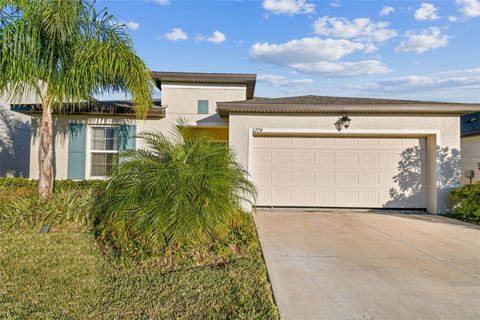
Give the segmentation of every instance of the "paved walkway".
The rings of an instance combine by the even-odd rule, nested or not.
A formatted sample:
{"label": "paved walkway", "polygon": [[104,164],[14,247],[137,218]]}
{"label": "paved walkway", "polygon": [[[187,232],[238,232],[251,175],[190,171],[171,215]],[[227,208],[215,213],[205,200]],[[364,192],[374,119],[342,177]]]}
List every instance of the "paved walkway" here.
{"label": "paved walkway", "polygon": [[437,216],[406,214],[375,214],[358,211],[294,212],[282,211],[278,212],[259,212],[254,215],[275,297],[282,319],[480,319],[480,228],[450,219]]}

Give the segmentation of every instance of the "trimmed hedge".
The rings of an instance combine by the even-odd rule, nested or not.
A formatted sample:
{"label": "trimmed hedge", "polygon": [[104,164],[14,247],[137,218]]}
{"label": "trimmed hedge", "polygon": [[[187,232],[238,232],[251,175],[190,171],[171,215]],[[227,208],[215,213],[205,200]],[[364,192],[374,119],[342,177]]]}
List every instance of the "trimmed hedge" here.
{"label": "trimmed hedge", "polygon": [[[95,188],[95,189],[103,187],[106,183],[106,181],[102,180],[57,180],[54,183],[54,192],[66,189],[88,189]],[[36,191],[38,184],[38,180],[29,179],[23,178],[0,178],[0,192],[4,190],[10,191],[17,189],[30,189]]]}
{"label": "trimmed hedge", "polygon": [[451,211],[450,216],[459,219],[470,222],[477,223],[477,225],[480,221],[480,183],[476,183],[463,186],[453,190],[450,194],[451,207]]}
{"label": "trimmed hedge", "polygon": [[37,229],[44,224],[52,224],[58,227],[70,226],[74,224],[83,228],[91,228],[94,217],[94,205],[97,195],[106,183],[106,181],[100,180],[86,180],[82,181],[64,180],[55,181],[54,186],[54,196],[51,200],[46,202],[41,200],[38,196],[37,188],[38,180],[31,180],[23,178],[0,178],[0,232],[15,229]]}

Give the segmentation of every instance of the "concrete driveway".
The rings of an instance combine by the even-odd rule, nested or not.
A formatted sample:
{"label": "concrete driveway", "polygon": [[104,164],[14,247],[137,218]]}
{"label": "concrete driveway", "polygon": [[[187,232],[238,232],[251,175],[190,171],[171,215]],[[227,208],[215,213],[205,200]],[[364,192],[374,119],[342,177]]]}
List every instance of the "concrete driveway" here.
{"label": "concrete driveway", "polygon": [[426,215],[393,213],[383,214],[358,211],[294,212],[258,212],[254,215],[275,297],[282,319],[480,319],[480,228],[443,217]]}

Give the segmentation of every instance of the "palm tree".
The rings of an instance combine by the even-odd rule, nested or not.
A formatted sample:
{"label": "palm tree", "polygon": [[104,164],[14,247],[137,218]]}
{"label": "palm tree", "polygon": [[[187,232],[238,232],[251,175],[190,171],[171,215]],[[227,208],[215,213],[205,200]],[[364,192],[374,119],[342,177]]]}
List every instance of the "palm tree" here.
{"label": "palm tree", "polygon": [[132,95],[137,114],[143,117],[151,105],[151,92],[153,85],[150,72],[142,60],[136,55],[131,41],[123,25],[119,24],[104,10],[97,12],[88,0],[0,0],[0,93],[8,90],[14,96],[23,94],[33,89],[42,101],[42,115],[39,127],[40,131],[40,145],[38,158],[40,167],[38,190],[43,199],[51,198],[53,189],[52,110],[61,111],[66,102],[89,101],[91,96],[103,92],[126,90]]}
{"label": "palm tree", "polygon": [[182,245],[194,242],[200,239],[209,240],[215,239],[228,231],[228,224],[238,211],[242,201],[250,202],[255,196],[255,188],[248,179],[246,171],[241,167],[225,144],[212,141],[208,134],[191,131],[187,127],[177,126],[170,136],[153,132],[144,132],[139,135],[145,148],[126,152],[121,155],[120,164],[112,176],[99,202],[103,205],[98,221],[104,238],[114,242],[117,247],[131,247],[131,240],[137,240],[144,244],[158,248],[173,245]]}

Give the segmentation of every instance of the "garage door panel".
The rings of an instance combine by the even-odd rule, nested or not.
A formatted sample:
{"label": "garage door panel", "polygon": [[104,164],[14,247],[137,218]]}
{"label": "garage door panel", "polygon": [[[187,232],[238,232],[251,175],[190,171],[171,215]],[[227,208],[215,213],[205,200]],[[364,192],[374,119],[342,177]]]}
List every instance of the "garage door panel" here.
{"label": "garage door panel", "polygon": [[380,155],[378,151],[367,151],[363,152],[359,152],[359,166],[363,168],[378,168],[378,167],[380,163]]}
{"label": "garage door panel", "polygon": [[335,185],[337,186],[341,186],[348,187],[354,185],[358,185],[359,183],[359,173],[356,171],[336,171],[335,174]]}
{"label": "garage door panel", "polygon": [[291,186],[293,182],[293,181],[292,177],[294,173],[293,174],[292,170],[286,169],[282,169],[278,170],[272,171],[272,183],[277,186]]}
{"label": "garage door panel", "polygon": [[309,139],[311,139],[315,141],[315,146],[317,147],[326,148],[330,148],[335,147],[335,138],[333,137],[321,137],[323,138],[315,137],[309,137]]}
{"label": "garage door panel", "polygon": [[314,166],[315,164],[315,151],[301,151],[296,154],[297,162],[298,165],[303,167],[308,166]]}
{"label": "garage door panel", "polygon": [[320,150],[315,153],[316,158],[316,162],[315,163],[323,168],[334,168],[335,166],[335,153],[332,151],[324,150]]}
{"label": "garage door panel", "polygon": [[313,203],[315,203],[315,190],[313,189],[300,189],[296,192],[292,193],[292,200],[296,202],[306,203],[307,205]]}
{"label": "garage door panel", "polygon": [[323,206],[334,206],[335,204],[335,191],[334,191],[327,189],[319,189],[315,190],[315,202],[316,204],[321,203],[326,204]]}
{"label": "garage door panel", "polygon": [[358,168],[359,162],[359,156],[358,152],[341,151],[337,151],[336,153],[335,151],[335,168]]}
{"label": "garage door panel", "polygon": [[[346,147],[344,148],[350,149],[355,148],[358,144],[358,138],[334,138],[335,146],[339,148]],[[317,139],[323,139],[318,137],[317,137]]]}
{"label": "garage door panel", "polygon": [[293,152],[291,151],[282,151],[284,150],[272,153],[272,165],[277,166],[293,165]]}
{"label": "garage door panel", "polygon": [[315,175],[315,170],[301,170],[295,172],[293,178],[293,185],[298,186],[315,187],[316,182]]}
{"label": "garage door panel", "polygon": [[270,166],[272,163],[272,151],[268,150],[257,150],[254,155],[254,162],[262,166]]}
{"label": "garage door panel", "polygon": [[254,137],[253,179],[258,191],[257,205],[280,206],[372,207],[425,208],[426,198],[425,188],[426,182],[426,142],[424,138],[383,138],[297,137]]}
{"label": "garage door panel", "polygon": [[378,186],[380,183],[380,173],[376,171],[363,171],[359,173],[359,184],[363,186]]}

